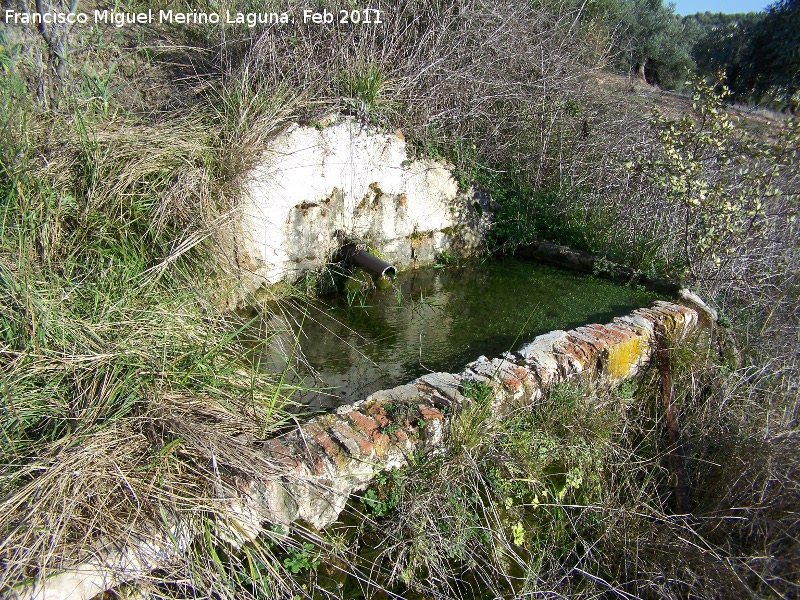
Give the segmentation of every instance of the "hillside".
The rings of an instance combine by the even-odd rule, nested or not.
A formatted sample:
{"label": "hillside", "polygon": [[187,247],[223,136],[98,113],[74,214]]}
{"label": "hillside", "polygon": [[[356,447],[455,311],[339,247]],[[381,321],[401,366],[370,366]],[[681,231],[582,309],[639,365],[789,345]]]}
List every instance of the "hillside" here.
{"label": "hillside", "polygon": [[[340,6],[295,3],[103,4],[54,1],[34,11],[23,2],[5,2],[0,35],[0,199],[0,374],[2,429],[0,440],[0,596],[29,598],[103,548],[122,549],[134,542],[165,549],[167,566],[140,564],[121,550],[100,598],[479,598],[483,597],[796,598],[800,594],[798,380],[798,235],[800,127],[789,115],[745,108],[723,84],[696,76],[680,94],[619,74],[620,57],[633,57],[607,7],[568,2],[434,0],[349,6],[337,22]],[[260,356],[277,352],[288,366],[301,350],[284,325],[290,310],[349,281],[373,286],[349,271],[336,280],[325,269],[255,291],[244,283],[236,244],[246,187],[269,144],[291,125],[324,132],[332,114],[364,132],[376,131],[407,151],[396,170],[431,164],[450,166],[454,194],[470,189],[484,193],[493,218],[481,253],[510,254],[526,244],[549,241],[592,254],[598,275],[622,265],[644,279],[666,278],[696,292],[719,313],[718,327],[685,341],[665,340],[655,366],[614,386],[556,385],[539,400],[494,424],[486,415],[491,391],[479,381],[460,383],[456,392],[473,403],[452,425],[453,446],[446,452],[412,455],[403,469],[380,471],[369,488],[352,496],[341,518],[328,528],[263,522],[266,532],[239,540],[228,520],[238,485],[287,467],[263,456],[278,434],[298,435],[286,370],[260,368]],[[681,447],[688,507],[679,497],[673,458]],[[416,427],[396,405],[384,428]],[[680,446],[665,420],[674,408],[680,413]],[[30,15],[46,13],[65,23],[32,23]],[[126,571],[150,573],[129,582]]]}

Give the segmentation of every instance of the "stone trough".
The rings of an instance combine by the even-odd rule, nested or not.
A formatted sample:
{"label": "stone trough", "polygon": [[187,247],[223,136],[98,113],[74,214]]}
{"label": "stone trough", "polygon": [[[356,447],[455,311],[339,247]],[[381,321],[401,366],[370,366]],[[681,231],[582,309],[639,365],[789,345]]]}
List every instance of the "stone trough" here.
{"label": "stone trough", "polygon": [[[541,400],[548,388],[560,382],[574,381],[613,386],[639,373],[656,352],[656,336],[664,333],[670,340],[681,340],[700,325],[702,309],[659,300],[648,308],[638,309],[607,324],[591,324],[568,331],[555,331],[539,336],[515,352],[492,358],[482,357],[466,366],[460,373],[431,373],[401,386],[375,393],[355,404],[341,407],[334,413],[315,417],[282,436],[258,444],[266,463],[279,466],[259,477],[229,479],[219,492],[227,508],[227,517],[217,524],[222,536],[238,547],[253,540],[270,525],[280,524],[289,529],[297,521],[319,529],[336,521],[352,494],[366,489],[380,471],[404,467],[412,456],[448,450],[451,419],[471,400],[461,395],[464,380],[486,381],[491,387],[491,418],[499,419],[518,408]],[[10,593],[10,597],[21,599],[88,599],[115,586],[146,577],[150,571],[179,563],[200,530],[192,523],[176,522],[170,533],[130,539],[126,544],[97,547],[92,559]]]}

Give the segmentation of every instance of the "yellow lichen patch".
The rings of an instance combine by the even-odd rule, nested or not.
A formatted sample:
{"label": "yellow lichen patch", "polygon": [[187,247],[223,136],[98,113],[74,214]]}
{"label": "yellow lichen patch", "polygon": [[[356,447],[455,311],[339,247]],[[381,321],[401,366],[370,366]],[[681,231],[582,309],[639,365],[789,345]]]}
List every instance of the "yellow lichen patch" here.
{"label": "yellow lichen patch", "polygon": [[376,197],[381,196],[383,193],[379,182],[373,182],[368,186],[370,190],[372,190]]}
{"label": "yellow lichen patch", "polygon": [[636,365],[646,353],[647,349],[644,342],[643,338],[637,336],[627,340],[615,344],[609,347],[608,352],[607,372],[609,379],[616,380],[620,380],[630,376]]}

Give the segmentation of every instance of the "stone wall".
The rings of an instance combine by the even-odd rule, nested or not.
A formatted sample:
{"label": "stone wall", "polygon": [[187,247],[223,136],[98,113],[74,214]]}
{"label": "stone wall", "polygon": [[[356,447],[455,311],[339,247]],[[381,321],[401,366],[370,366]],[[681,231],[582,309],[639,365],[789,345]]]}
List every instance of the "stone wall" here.
{"label": "stone wall", "polygon": [[450,420],[470,401],[461,394],[462,382],[469,379],[487,382],[494,390],[491,409],[492,418],[499,419],[520,407],[540,400],[551,385],[566,381],[583,381],[613,386],[637,374],[655,352],[656,329],[661,328],[669,338],[682,338],[698,326],[699,316],[693,308],[658,300],[652,307],[639,309],[606,325],[592,324],[569,331],[554,331],[538,337],[515,352],[495,358],[480,357],[458,374],[436,373],[426,375],[406,385],[374,393],[357,404],[340,407],[335,413],[315,418],[269,444],[270,455],[289,469],[282,481],[252,482],[241,491],[242,528],[254,528],[254,517],[287,525],[300,519],[318,529],[335,521],[352,493],[365,489],[378,471],[405,466],[408,457],[423,452],[447,451]]}
{"label": "stone wall", "polygon": [[[409,457],[423,453],[448,451],[450,422],[471,400],[461,395],[463,381],[472,379],[487,382],[492,388],[490,418],[499,419],[522,406],[542,400],[548,387],[564,381],[592,382],[601,385],[614,385],[639,373],[655,353],[656,335],[659,330],[672,340],[681,339],[699,326],[700,318],[696,309],[660,300],[650,307],[639,309],[606,325],[592,324],[569,331],[554,331],[538,337],[513,353],[494,358],[481,357],[456,374],[434,373],[393,389],[376,392],[359,403],[339,408],[336,413],[316,417],[279,437],[254,445],[263,469],[262,477],[228,477],[218,491],[228,516],[217,524],[221,535],[236,547],[254,539],[270,524],[279,523],[290,529],[297,520],[319,529],[337,520],[351,495],[367,488],[379,471],[406,466]],[[136,538],[123,546],[111,545],[96,548],[93,559],[31,586],[15,590],[13,597],[29,599],[86,599],[121,583],[143,577],[152,569],[179,562],[193,537],[201,533],[191,522],[175,522],[170,534]]]}
{"label": "stone wall", "polygon": [[399,266],[430,262],[443,250],[465,252],[479,247],[489,220],[488,196],[473,190],[462,194],[447,165],[428,159],[415,159],[409,152],[401,133],[384,134],[347,117],[333,117],[315,125],[292,125],[266,148],[258,164],[246,178],[236,262],[251,285],[296,279],[305,272],[323,267],[338,247],[335,231],[341,231],[349,237],[370,242],[387,260]]}

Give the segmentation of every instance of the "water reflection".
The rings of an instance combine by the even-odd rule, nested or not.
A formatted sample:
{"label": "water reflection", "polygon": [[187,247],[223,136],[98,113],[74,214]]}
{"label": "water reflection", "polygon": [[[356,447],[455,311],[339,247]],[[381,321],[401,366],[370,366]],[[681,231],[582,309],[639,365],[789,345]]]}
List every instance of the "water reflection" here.
{"label": "water reflection", "polygon": [[400,274],[392,289],[372,293],[362,306],[350,306],[341,298],[313,301],[294,313],[293,332],[298,333],[303,354],[310,368],[301,368],[294,381],[317,389],[297,393],[294,398],[313,408],[328,408],[362,399],[372,392],[404,383],[429,371],[458,371],[468,362],[483,354],[491,357],[516,348],[537,335],[556,329],[566,329],[593,322],[603,322],[657,299],[657,295],[643,290],[531,262],[510,258],[497,258],[456,267],[410,270]]}

